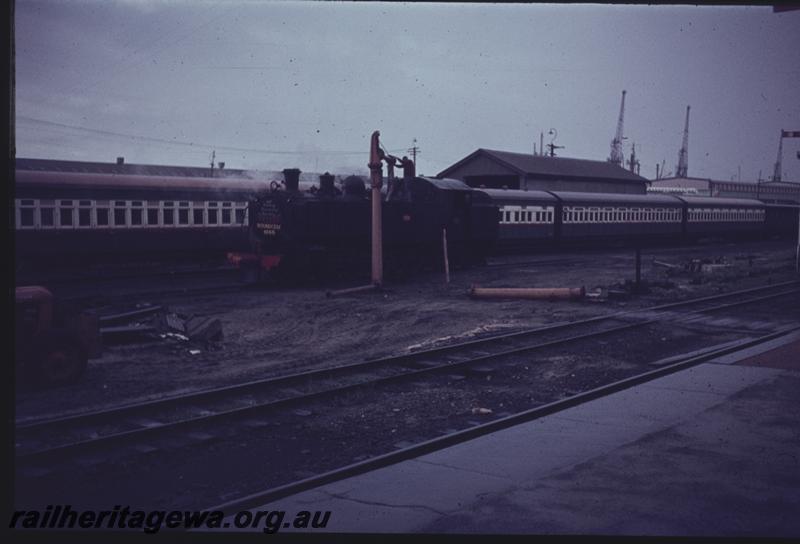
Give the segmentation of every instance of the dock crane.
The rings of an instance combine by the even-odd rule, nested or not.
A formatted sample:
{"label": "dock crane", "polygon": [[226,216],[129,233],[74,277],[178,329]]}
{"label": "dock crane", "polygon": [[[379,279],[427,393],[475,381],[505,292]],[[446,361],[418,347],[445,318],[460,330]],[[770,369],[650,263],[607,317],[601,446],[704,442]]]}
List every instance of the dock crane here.
{"label": "dock crane", "polygon": [[611,142],[611,149],[608,161],[619,166],[624,166],[624,159],[623,154],[622,141],[624,138],[623,133],[624,111],[625,99],[626,91],[623,89],[622,94],[620,110],[615,138]]}
{"label": "dock crane", "polygon": [[779,140],[779,145],[777,158],[776,162],[774,166],[773,181],[778,182],[782,181],[782,151],[783,135],[784,131],[782,131]]}
{"label": "dock crane", "polygon": [[679,157],[678,164],[676,168],[676,177],[680,177],[684,178],[688,176],[688,148],[689,126],[689,120],[690,106],[687,105],[685,125],[683,136],[682,145],[679,151]]}

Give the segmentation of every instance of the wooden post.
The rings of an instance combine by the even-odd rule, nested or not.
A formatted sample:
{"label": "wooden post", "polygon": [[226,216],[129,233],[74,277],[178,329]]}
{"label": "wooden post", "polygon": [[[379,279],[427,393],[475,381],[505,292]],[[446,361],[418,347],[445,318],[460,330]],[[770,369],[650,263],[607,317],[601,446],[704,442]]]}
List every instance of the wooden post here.
{"label": "wooden post", "polygon": [[800,210],[798,210],[798,236],[796,252],[796,272],[800,273]]}
{"label": "wooden post", "polygon": [[641,250],[637,246],[636,251],[636,268],[635,285],[635,289],[637,293],[640,291],[641,275]]}
{"label": "wooden post", "polygon": [[449,266],[448,253],[446,232],[446,228],[443,228],[443,253],[444,259],[445,279],[447,284],[449,284],[450,280]]}

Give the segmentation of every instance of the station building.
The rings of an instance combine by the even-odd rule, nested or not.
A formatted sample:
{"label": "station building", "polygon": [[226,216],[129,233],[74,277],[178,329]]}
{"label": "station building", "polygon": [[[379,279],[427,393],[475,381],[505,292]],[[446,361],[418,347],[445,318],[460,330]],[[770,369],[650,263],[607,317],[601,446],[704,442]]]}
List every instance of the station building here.
{"label": "station building", "polygon": [[563,191],[603,193],[647,194],[647,179],[610,162],[547,156],[491,150],[481,148],[439,173],[437,177],[459,179],[472,187]]}

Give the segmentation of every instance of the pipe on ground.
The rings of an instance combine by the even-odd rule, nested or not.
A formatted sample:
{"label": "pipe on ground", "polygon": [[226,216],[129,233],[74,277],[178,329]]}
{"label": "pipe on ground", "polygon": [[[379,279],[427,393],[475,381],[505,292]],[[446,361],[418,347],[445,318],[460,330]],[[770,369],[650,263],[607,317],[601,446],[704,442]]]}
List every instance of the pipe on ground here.
{"label": "pipe on ground", "polygon": [[585,296],[585,287],[575,288],[483,288],[476,286],[472,286],[469,291],[469,295],[474,298],[510,298],[543,300],[571,300],[580,299]]}
{"label": "pipe on ground", "polygon": [[371,284],[362,286],[331,291],[326,292],[326,296],[329,298],[337,296],[370,291],[377,291],[381,289],[381,286],[378,284]]}

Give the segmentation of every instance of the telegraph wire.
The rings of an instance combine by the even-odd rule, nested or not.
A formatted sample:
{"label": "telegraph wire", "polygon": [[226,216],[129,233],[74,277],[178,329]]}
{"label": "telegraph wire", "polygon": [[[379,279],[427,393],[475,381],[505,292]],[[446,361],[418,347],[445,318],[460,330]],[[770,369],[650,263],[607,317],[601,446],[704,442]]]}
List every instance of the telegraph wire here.
{"label": "telegraph wire", "polygon": [[367,153],[366,151],[314,150],[297,151],[260,149],[210,144],[198,142],[192,142],[123,133],[44,120],[22,115],[17,115],[16,120],[26,122],[35,123],[72,130],[76,130],[106,136],[120,137],[145,142],[161,143],[196,148],[202,148],[241,152],[287,155],[329,154],[346,155],[361,155]]}

